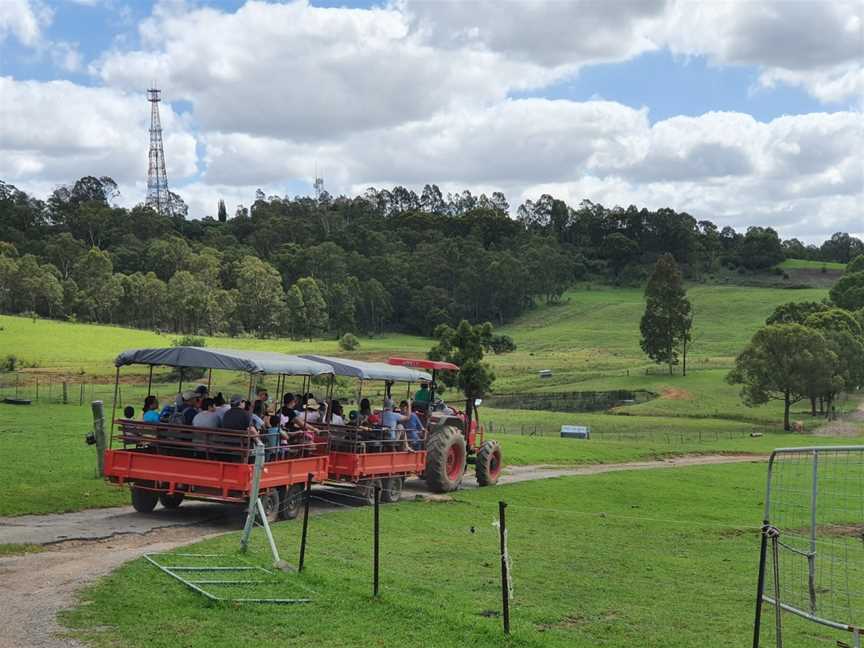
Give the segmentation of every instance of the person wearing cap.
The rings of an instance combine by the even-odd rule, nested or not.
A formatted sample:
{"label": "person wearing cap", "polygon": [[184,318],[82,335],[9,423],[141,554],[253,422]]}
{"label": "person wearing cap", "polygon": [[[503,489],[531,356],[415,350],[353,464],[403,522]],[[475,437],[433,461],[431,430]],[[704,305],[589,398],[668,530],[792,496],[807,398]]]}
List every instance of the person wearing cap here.
{"label": "person wearing cap", "polygon": [[403,425],[410,422],[412,416],[409,404],[407,414],[403,414],[400,410],[396,408],[392,399],[388,398],[384,400],[384,407],[381,414],[382,425],[388,433],[389,439],[396,440],[396,428],[401,424]]}
{"label": "person wearing cap", "polygon": [[223,415],[221,427],[226,429],[239,430],[247,430],[251,424],[251,416],[243,407],[243,397],[235,394],[230,397],[230,409]]}
{"label": "person wearing cap", "polygon": [[191,425],[195,417],[200,412],[201,397],[195,390],[188,390],[183,392],[182,396],[183,400],[182,417],[182,423],[186,425]]}

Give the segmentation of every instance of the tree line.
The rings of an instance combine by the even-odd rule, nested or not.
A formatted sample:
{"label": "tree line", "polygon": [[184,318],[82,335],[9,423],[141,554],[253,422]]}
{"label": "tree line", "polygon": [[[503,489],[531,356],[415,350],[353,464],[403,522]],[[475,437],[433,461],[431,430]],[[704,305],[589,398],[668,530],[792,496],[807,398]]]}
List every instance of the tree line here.
{"label": "tree line", "polygon": [[[0,181],[0,312],[165,329],[185,333],[306,337],[380,333],[389,329],[429,335],[440,325],[456,326],[460,321],[505,323],[540,301],[556,302],[573,282],[593,278],[618,282],[642,282],[658,257],[669,253],[689,278],[725,265],[759,269],[774,266],[793,248],[770,228],[752,227],[743,234],[671,209],[607,208],[586,200],[574,207],[546,194],[513,210],[502,193],[476,196],[468,191],[444,195],[436,185],[426,185],[420,194],[402,187],[368,190],[360,196],[269,197],[259,190],[249,208],[240,204],[231,216],[222,200],[215,205],[215,216],[189,221],[180,197],[175,197],[175,217],[162,216],[143,204],[130,209],[114,206],[118,188],[111,178],[83,177],[70,186],[58,187],[44,202]],[[817,251],[829,260],[840,260],[862,242],[839,233]]]}
{"label": "tree line", "polygon": [[784,429],[790,430],[790,408],[797,402],[809,400],[812,417],[822,412],[826,417],[835,418],[835,400],[840,393],[856,391],[864,386],[864,255],[859,255],[848,264],[843,275],[830,290],[828,299],[818,302],[790,302],[776,307],[766,322],[736,359],[735,366],[726,378],[729,383],[741,385],[741,396],[746,405],[757,405],[779,399],[784,405]]}

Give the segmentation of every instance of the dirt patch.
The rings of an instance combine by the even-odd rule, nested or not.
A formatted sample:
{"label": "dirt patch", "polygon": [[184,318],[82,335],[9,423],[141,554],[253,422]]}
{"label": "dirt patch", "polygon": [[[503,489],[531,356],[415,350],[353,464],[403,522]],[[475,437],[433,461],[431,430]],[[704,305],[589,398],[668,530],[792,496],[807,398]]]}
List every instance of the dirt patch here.
{"label": "dirt patch", "polygon": [[677,388],[666,388],[661,393],[660,398],[668,400],[693,400],[694,398],[693,394],[685,389]]}

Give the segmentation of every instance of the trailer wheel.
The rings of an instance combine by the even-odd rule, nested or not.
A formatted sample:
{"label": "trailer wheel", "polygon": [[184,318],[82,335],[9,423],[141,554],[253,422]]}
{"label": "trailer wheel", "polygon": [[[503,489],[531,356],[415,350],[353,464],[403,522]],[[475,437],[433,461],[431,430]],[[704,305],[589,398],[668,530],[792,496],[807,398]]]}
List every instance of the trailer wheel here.
{"label": "trailer wheel", "polygon": [[176,492],[172,494],[164,493],[159,494],[158,498],[163,507],[167,509],[177,509],[184,499],[184,493],[180,492]]}
{"label": "trailer wheel", "polygon": [[268,523],[274,523],[278,521],[280,509],[280,494],[279,489],[271,489],[267,491],[259,494],[267,519]]}
{"label": "trailer wheel", "polygon": [[374,504],[375,488],[376,483],[380,484],[382,480],[373,479],[369,479],[358,482],[355,487],[356,496],[362,500],[361,504],[366,505],[370,505]]}
{"label": "trailer wheel", "polygon": [[404,482],[404,477],[392,477],[387,479],[383,480],[381,495],[381,500],[387,503],[394,503],[400,500]]}
{"label": "trailer wheel", "polygon": [[140,513],[149,513],[153,511],[159,500],[158,494],[156,492],[139,488],[134,483],[131,487],[131,502],[134,509]]}
{"label": "trailer wheel", "polygon": [[489,440],[484,442],[477,454],[475,461],[475,472],[478,485],[482,487],[496,484],[501,473],[502,461],[502,454],[500,446],[498,442]]}
{"label": "trailer wheel", "polygon": [[280,509],[280,518],[286,520],[290,520],[294,519],[298,516],[303,504],[303,496],[305,489],[304,484],[295,484],[287,489],[287,493],[282,501]]}
{"label": "trailer wheel", "polygon": [[466,447],[465,440],[461,433],[453,426],[444,426],[434,431],[427,442],[426,468],[424,474],[427,485],[435,492],[449,492],[459,488],[463,478],[466,462]]}

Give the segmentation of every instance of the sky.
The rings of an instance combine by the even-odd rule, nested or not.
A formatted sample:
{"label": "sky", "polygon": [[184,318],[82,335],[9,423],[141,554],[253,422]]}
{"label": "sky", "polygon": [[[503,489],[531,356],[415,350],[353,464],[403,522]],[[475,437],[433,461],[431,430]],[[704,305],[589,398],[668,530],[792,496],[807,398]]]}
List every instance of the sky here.
{"label": "sky", "polygon": [[772,226],[784,237],[819,242],[838,230],[864,236],[864,1],[824,0],[572,0],[419,0],[363,1],[0,0],[0,179],[40,197],[85,175],[112,176],[120,186],[119,204],[131,206],[145,199],[150,108],[145,91],[154,81],[162,90],[161,112],[169,186],[186,200],[193,218],[215,215],[218,200],[249,206],[258,187],[268,195],[310,194],[316,171],[331,194],[357,195],[369,187],[438,185],[443,191],[504,192],[513,207],[548,192],[575,206],[584,199],[610,206],[668,207],[741,230],[751,225]]}

